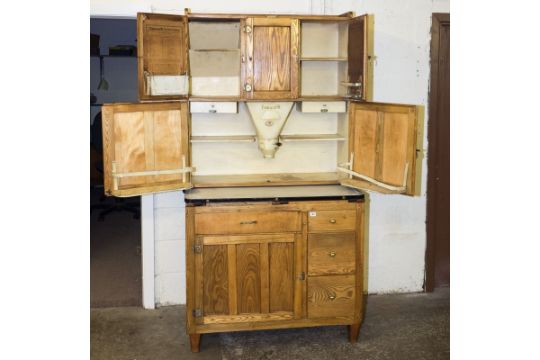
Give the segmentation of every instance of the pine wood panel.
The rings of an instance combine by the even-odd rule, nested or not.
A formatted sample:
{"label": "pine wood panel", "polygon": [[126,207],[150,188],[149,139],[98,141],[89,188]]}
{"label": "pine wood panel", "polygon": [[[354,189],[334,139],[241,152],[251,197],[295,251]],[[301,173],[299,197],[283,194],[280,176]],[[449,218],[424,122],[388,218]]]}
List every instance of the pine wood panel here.
{"label": "pine wood panel", "polygon": [[266,234],[264,235],[243,235],[221,236],[205,236],[203,239],[203,243],[206,245],[243,244],[251,243],[252,244],[266,244],[276,242],[294,242],[295,234]]}
{"label": "pine wood panel", "polygon": [[300,230],[299,216],[298,212],[287,211],[281,212],[269,212],[271,213],[259,212],[217,213],[201,214],[196,217],[195,224],[197,234],[246,234],[251,233],[294,232]]}
{"label": "pine wood panel", "polygon": [[270,299],[269,303],[270,312],[285,311],[293,312],[294,290],[294,245],[290,243],[273,243],[269,245],[268,253],[269,265],[269,293]]}
{"label": "pine wood panel", "polygon": [[[378,116],[376,111],[374,111],[359,109],[361,110],[354,110],[353,114],[355,121],[351,129],[350,129],[353,140],[352,145],[353,143],[352,151],[355,157],[354,162],[353,171],[375,178],[376,174],[377,154]],[[355,109],[352,105],[351,109]]]}
{"label": "pine wood panel", "polygon": [[283,27],[257,26],[253,28],[254,44],[254,91],[286,91],[290,90],[290,27]]}
{"label": "pine wood panel", "polygon": [[[417,121],[417,114],[416,107],[412,105],[384,104],[380,103],[364,103],[352,102],[350,106],[349,129],[349,152],[354,153],[353,166],[353,171],[370,177],[385,184],[393,186],[405,186],[405,190],[400,192],[410,195],[414,195],[416,174]],[[343,185],[363,189],[374,190],[383,193],[396,193],[396,191],[383,188],[375,184],[369,184],[364,180],[353,178],[340,181]],[[405,164],[407,164],[407,176],[405,180]]]}
{"label": "pine wood panel", "polygon": [[230,323],[243,323],[265,321],[280,321],[292,319],[293,317],[292,313],[284,312],[275,312],[277,313],[263,314],[241,314],[234,316],[222,316],[216,315],[204,317],[203,324],[231,324],[231,327],[235,325]]}
{"label": "pine wood panel", "polygon": [[259,244],[245,244],[243,245],[237,245],[237,273],[238,301],[238,314],[253,313],[261,313],[261,300],[260,265],[260,259]]}
{"label": "pine wood panel", "polygon": [[321,211],[315,211],[308,217],[309,225],[309,232],[324,231],[354,231],[356,228],[356,212],[353,210],[344,211],[340,210],[325,210]]}
{"label": "pine wood panel", "polygon": [[229,314],[229,300],[228,273],[228,253],[227,246],[204,246],[203,254],[203,262],[202,267],[204,287],[203,294],[203,308],[205,316],[215,314]]}
{"label": "pine wood panel", "polygon": [[[189,137],[187,103],[183,102],[176,103],[161,103],[151,107],[147,104],[107,104],[103,106],[103,140],[105,192],[107,195],[122,196],[140,195],[158,191],[191,188],[189,173],[183,174],[168,174],[115,177],[115,174],[124,174],[153,171],[168,170],[177,170],[183,168],[185,158],[185,166],[189,167]],[[113,162],[117,168],[113,170]]]}
{"label": "pine wood panel", "polygon": [[355,294],[355,275],[338,275],[336,276],[330,276],[308,277],[308,293],[307,297],[308,307],[308,318],[345,316],[354,314]]}
{"label": "pine wood panel", "polygon": [[356,243],[356,232],[348,232],[346,233],[336,233],[314,234],[309,234],[308,239],[308,275],[313,276],[313,275],[348,274],[354,274],[356,271],[356,260],[357,256]]}
{"label": "pine wood panel", "polygon": [[407,162],[408,128],[408,115],[401,113],[388,113],[384,115],[384,126],[382,142],[384,146],[381,157],[381,178],[383,182],[395,185],[403,185],[404,179],[404,169]]}

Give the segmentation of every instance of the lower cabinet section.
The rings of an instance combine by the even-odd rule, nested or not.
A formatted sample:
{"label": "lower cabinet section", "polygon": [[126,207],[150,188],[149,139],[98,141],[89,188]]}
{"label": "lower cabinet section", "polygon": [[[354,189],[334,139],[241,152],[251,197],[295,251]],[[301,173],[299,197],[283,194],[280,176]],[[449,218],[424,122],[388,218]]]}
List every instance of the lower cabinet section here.
{"label": "lower cabinet section", "polygon": [[349,325],[349,340],[356,341],[363,312],[362,293],[363,235],[364,203],[341,200],[326,201],[298,201],[285,204],[274,204],[266,202],[244,204],[232,203],[221,203],[186,207],[187,249],[187,329],[191,339],[192,351],[199,351],[200,335],[204,333],[333,325]]}

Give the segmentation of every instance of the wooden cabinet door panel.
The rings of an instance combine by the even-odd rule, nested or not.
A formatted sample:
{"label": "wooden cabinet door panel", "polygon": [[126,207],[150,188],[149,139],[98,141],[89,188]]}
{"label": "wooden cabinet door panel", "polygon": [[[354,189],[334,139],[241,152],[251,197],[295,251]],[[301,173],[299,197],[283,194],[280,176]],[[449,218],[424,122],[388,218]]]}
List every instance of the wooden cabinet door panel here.
{"label": "wooden cabinet door panel", "polygon": [[189,173],[188,122],[187,103],[157,103],[155,104],[107,104],[102,107],[103,150],[105,194],[116,196],[135,196],[160,191],[186,189],[192,187]]}
{"label": "wooden cabinet door panel", "polygon": [[289,99],[298,97],[298,48],[299,44],[298,19],[282,18],[248,18],[243,21],[242,46],[243,85],[242,94],[245,99]]}
{"label": "wooden cabinet door panel", "polygon": [[366,87],[368,82],[368,30],[368,15],[363,15],[349,20],[348,37],[348,81],[352,83],[362,83],[362,92],[361,99],[366,99],[367,91]]}
{"label": "wooden cabinet door panel", "polygon": [[349,110],[349,149],[351,165],[349,163],[349,173],[353,178],[340,180],[342,185],[385,193],[401,193],[411,195],[415,194],[417,135],[417,115],[416,106],[374,103],[361,103],[351,102]]}
{"label": "wooden cabinet door panel", "polygon": [[201,314],[196,320],[198,324],[230,323],[292,319],[299,316],[294,306],[295,302],[301,295],[300,288],[295,287],[296,279],[294,275],[302,265],[294,259],[298,250],[297,234],[273,234],[267,235],[203,236],[196,236],[196,242],[201,250],[195,254],[195,308],[200,310]]}
{"label": "wooden cabinet door panel", "polygon": [[177,99],[187,96],[186,86],[187,82],[187,22],[185,16],[144,13],[139,13],[137,18],[138,36],[138,65],[139,99]]}

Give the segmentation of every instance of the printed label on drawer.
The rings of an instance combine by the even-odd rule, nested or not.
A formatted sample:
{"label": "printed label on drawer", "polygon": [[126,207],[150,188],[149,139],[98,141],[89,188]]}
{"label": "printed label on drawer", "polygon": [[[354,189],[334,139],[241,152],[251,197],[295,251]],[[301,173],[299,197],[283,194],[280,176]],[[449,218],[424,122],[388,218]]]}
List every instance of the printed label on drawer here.
{"label": "printed label on drawer", "polygon": [[310,211],[309,214],[310,217],[315,217],[317,216],[317,212],[315,211]]}

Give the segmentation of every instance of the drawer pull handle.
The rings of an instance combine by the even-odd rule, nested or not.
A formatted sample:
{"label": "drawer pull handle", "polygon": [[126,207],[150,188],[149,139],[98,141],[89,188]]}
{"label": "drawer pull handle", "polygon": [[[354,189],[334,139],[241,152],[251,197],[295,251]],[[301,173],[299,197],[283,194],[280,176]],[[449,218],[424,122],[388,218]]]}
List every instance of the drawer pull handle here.
{"label": "drawer pull handle", "polygon": [[255,220],[251,221],[241,221],[240,224],[242,225],[253,224],[257,224],[257,221]]}
{"label": "drawer pull handle", "polygon": [[334,251],[332,251],[327,254],[331,257],[335,257],[336,256],[336,252]]}
{"label": "drawer pull handle", "polygon": [[334,295],[329,295],[329,299],[331,300],[335,300],[336,296]]}
{"label": "drawer pull handle", "polygon": [[335,224],[336,223],[336,219],[332,219],[334,218],[330,219],[329,221],[331,224]]}

